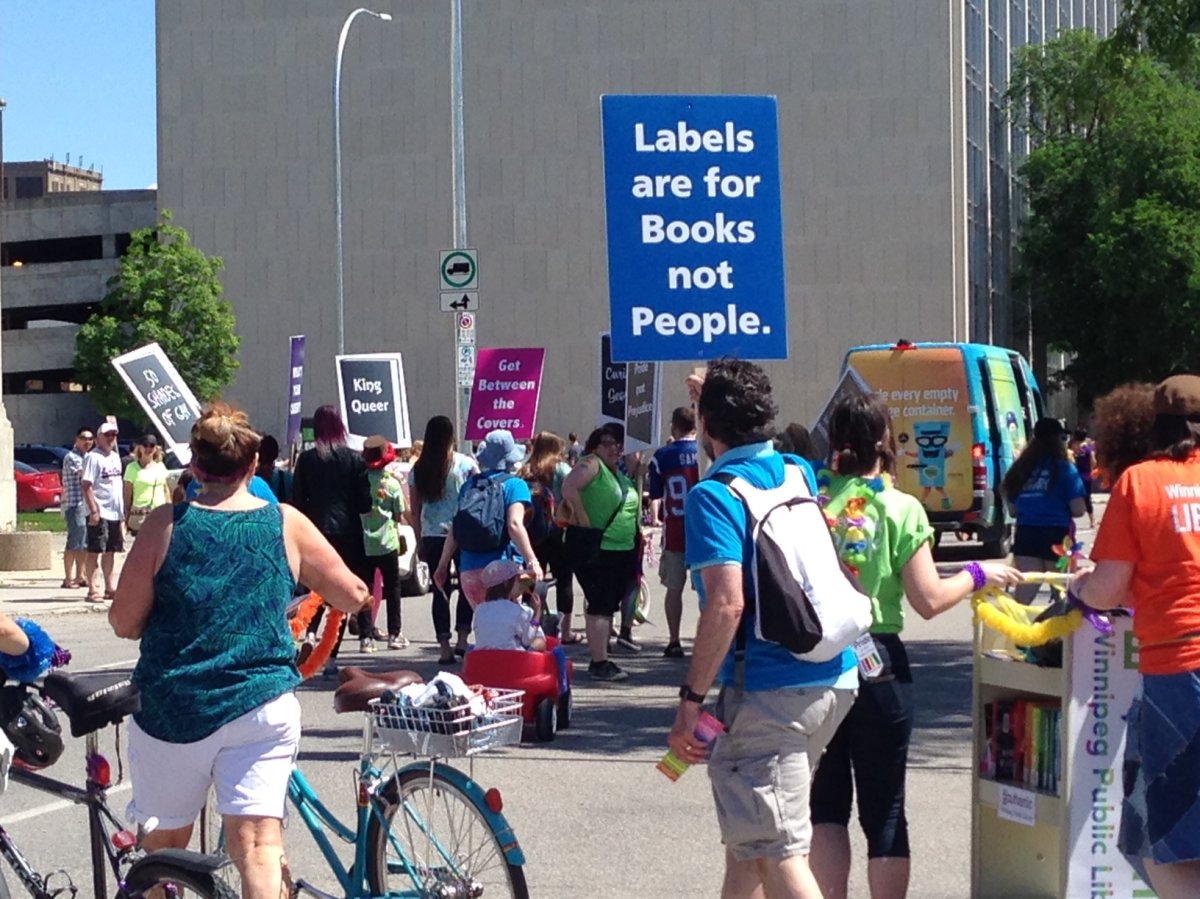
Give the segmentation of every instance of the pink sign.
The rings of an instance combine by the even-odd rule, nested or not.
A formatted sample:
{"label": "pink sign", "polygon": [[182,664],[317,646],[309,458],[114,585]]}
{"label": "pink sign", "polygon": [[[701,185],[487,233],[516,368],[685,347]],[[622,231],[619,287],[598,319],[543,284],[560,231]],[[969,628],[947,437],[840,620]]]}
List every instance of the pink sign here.
{"label": "pink sign", "polygon": [[481,440],[491,430],[508,429],[518,441],[534,438],[536,416],[539,398],[545,352],[543,348],[528,348],[490,349],[478,349],[474,382],[465,437],[470,440]]}

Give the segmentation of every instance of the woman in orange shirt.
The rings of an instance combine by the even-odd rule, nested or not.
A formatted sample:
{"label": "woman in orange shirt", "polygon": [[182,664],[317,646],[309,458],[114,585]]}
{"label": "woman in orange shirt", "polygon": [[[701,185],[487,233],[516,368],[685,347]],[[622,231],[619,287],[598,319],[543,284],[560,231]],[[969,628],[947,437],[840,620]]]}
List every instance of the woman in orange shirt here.
{"label": "woman in orange shirt", "polygon": [[1136,770],[1123,811],[1121,849],[1128,855],[1144,859],[1154,889],[1162,899],[1200,896],[1200,376],[1179,374],[1159,384],[1154,393],[1148,459],[1128,468],[1116,481],[1092,553],[1095,569],[1075,576],[1071,590],[1088,605],[1103,610],[1125,604],[1134,610],[1133,627],[1138,640],[1142,698],[1130,713],[1126,774]]}

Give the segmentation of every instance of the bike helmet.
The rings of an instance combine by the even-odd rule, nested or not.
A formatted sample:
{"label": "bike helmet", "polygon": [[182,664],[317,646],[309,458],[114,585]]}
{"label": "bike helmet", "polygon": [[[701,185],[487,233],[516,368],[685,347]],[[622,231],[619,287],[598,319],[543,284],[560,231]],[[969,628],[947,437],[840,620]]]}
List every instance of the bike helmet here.
{"label": "bike helmet", "polygon": [[44,768],[54,764],[60,757],[64,748],[60,724],[54,712],[37,693],[27,692],[15,713],[7,717],[2,729],[15,748],[15,758],[30,768]]}

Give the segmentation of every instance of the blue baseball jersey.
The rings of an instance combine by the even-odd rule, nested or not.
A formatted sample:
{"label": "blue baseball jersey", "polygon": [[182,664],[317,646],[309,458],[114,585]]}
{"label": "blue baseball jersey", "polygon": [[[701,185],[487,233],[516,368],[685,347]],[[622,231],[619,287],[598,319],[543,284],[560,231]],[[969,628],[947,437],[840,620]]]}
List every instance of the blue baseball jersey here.
{"label": "blue baseball jersey", "polygon": [[664,550],[672,552],[684,552],[686,543],[685,521],[685,502],[689,491],[699,480],[697,441],[693,437],[673,441],[656,451],[648,468],[647,487],[651,500],[663,500],[664,534]]}

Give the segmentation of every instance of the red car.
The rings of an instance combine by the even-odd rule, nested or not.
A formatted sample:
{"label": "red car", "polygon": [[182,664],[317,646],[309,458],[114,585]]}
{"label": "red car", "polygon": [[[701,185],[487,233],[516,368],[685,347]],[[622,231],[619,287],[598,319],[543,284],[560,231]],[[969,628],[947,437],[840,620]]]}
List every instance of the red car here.
{"label": "red car", "polygon": [[23,462],[14,461],[14,475],[17,487],[17,508],[19,512],[38,511],[57,507],[61,504],[63,490],[60,473],[52,471],[40,471]]}

